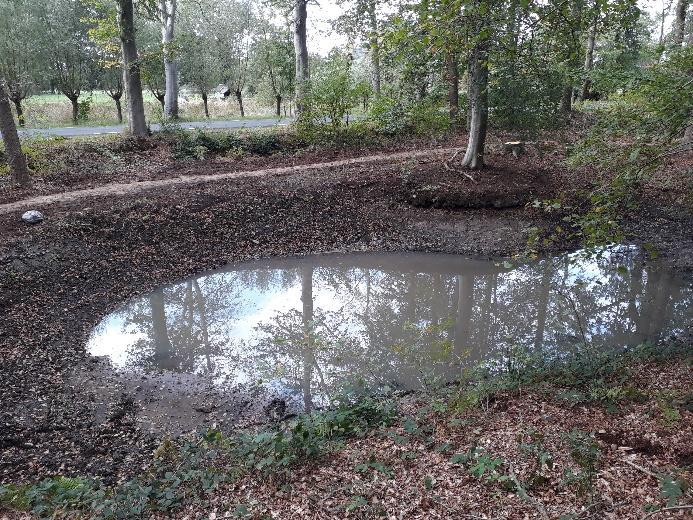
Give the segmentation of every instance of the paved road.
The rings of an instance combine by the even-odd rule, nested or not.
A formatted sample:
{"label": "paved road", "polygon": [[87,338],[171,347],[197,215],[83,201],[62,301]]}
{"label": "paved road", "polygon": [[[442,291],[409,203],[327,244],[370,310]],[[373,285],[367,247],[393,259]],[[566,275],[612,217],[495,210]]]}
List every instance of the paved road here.
{"label": "paved road", "polygon": [[[111,126],[92,126],[62,127],[39,129],[21,129],[19,132],[20,136],[57,136],[68,137],[85,136],[107,134],[118,134],[124,131],[126,125],[115,125]],[[206,121],[196,122],[183,122],[179,123],[180,127],[184,129],[194,129],[198,128],[207,129],[231,129],[285,126],[291,123],[292,119],[289,118],[285,119],[255,119],[233,120]],[[151,129],[155,132],[160,130],[161,124],[151,124]]]}

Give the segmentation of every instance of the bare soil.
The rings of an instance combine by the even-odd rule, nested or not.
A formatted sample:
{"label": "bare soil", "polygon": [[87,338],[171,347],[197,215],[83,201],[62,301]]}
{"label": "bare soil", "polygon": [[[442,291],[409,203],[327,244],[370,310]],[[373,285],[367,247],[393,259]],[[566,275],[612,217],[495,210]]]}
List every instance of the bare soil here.
{"label": "bare soil", "polygon": [[[0,482],[33,481],[52,474],[97,476],[112,482],[145,468],[160,437],[137,426],[138,405],[121,378],[107,375],[85,351],[86,338],[99,319],[122,302],[159,285],[232,262],[254,258],[345,251],[431,251],[488,256],[512,255],[524,250],[530,228],[551,229],[562,217],[526,207],[528,202],[566,192],[578,199],[582,190],[592,185],[594,172],[565,170],[560,149],[530,153],[518,159],[492,150],[488,169],[465,176],[445,152],[388,157],[255,175],[228,175],[237,170],[219,157],[199,162],[164,163],[137,179],[150,180],[185,175],[218,175],[210,182],[166,182],[135,189],[52,200],[33,208],[44,211],[47,220],[33,227],[22,223],[20,206],[0,207],[0,410]],[[693,218],[685,203],[689,186],[674,180],[665,187],[644,192],[640,206],[624,219],[631,242],[651,244],[673,267],[686,272],[693,268]],[[1,197],[7,203],[27,197],[96,186],[131,177],[136,160],[108,167],[117,173],[100,179],[77,171],[71,181],[35,187],[31,192],[4,191]],[[256,169],[287,165],[285,156],[259,159]],[[202,429],[209,426],[206,414],[189,418]],[[569,249],[576,243],[551,243],[551,249]],[[672,180],[679,171],[674,167],[666,175]],[[315,161],[312,156],[288,164]]]}
{"label": "bare soil", "polygon": [[[680,421],[669,424],[653,402],[622,404],[620,413],[610,413],[598,405],[569,407],[534,389],[521,395],[501,396],[485,410],[469,410],[453,421],[450,414],[431,412],[431,403],[419,396],[400,402],[400,413],[426,432],[418,435],[402,422],[387,433],[373,432],[365,438],[348,441],[345,448],[312,463],[301,465],[286,476],[242,479],[217,491],[204,512],[221,518],[237,504],[245,504],[253,518],[316,519],[342,518],[489,519],[566,518],[570,515],[590,519],[644,519],[646,505],[664,507],[665,502],[659,495],[657,474],[688,466],[693,437],[693,412],[684,411]],[[644,364],[632,368],[631,383],[650,395],[686,393],[693,382],[693,372],[681,362],[662,366]],[[474,446],[493,458],[503,460],[503,467],[527,485],[527,499],[505,489],[502,482],[476,477],[453,460],[452,455],[468,452]],[[592,489],[579,492],[579,485],[566,478],[565,469],[577,474],[582,470],[572,455],[567,435],[574,431],[593,432],[599,461]],[[690,518],[685,511],[661,512],[653,518]],[[177,514],[178,518],[190,518],[203,511],[192,505]],[[533,450],[538,448],[550,462],[539,463]]]}

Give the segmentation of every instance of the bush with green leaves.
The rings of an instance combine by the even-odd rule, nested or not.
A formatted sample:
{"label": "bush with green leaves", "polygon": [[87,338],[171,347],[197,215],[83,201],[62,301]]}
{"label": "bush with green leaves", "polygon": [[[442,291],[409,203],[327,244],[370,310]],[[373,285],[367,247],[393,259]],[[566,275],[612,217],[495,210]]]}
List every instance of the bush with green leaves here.
{"label": "bush with green leaves", "polygon": [[[546,352],[533,352],[517,350],[506,353],[506,363],[495,366],[483,365],[468,371],[460,382],[459,390],[453,401],[453,408],[462,411],[473,408],[487,408],[497,395],[518,390],[523,387],[532,386],[539,388],[550,384],[555,399],[576,403],[595,403],[609,406],[621,401],[641,401],[648,397],[627,383],[630,365],[643,362],[663,362],[675,359],[688,359],[691,355],[691,347],[683,341],[672,340],[662,344],[645,343],[634,347],[603,350],[581,347],[570,353],[558,356],[548,356]],[[556,394],[556,387],[562,389]]]}
{"label": "bush with green leaves", "polygon": [[391,136],[409,135],[426,136],[432,136],[441,135],[450,130],[451,126],[449,114],[437,101],[429,100],[407,104],[400,100],[381,95],[372,102],[367,116],[367,120],[377,132]]}
{"label": "bush with green leaves", "polygon": [[297,125],[305,132],[327,129],[332,132],[339,132],[345,125],[345,119],[364,96],[370,88],[368,84],[362,81],[356,81],[351,72],[352,57],[333,51],[328,58],[317,70],[310,82],[308,95],[304,101],[304,110],[299,118]]}
{"label": "bush with green leaves", "polygon": [[559,70],[547,63],[524,66],[515,62],[505,62],[498,65],[490,79],[489,92],[489,106],[493,127],[514,132],[523,140],[533,137],[543,130],[555,128],[564,121],[559,113],[561,96],[564,85],[564,77]]}
{"label": "bush with green leaves", "polygon": [[[642,77],[634,84],[632,89],[614,97],[596,113],[597,120],[586,137],[571,149],[568,161],[569,165],[595,167],[606,174],[607,180],[588,193],[579,204],[566,209],[562,234],[567,234],[568,238],[579,240],[588,247],[621,242],[624,238],[622,223],[623,217],[638,204],[638,189],[663,162],[666,157],[689,151],[692,143],[679,140],[693,119],[693,80],[690,75],[693,65],[693,48],[686,47],[670,52],[666,60],[644,71]],[[545,240],[556,239],[553,235]]]}
{"label": "bush with green leaves", "polygon": [[231,151],[235,151],[240,154],[249,153],[259,155],[269,155],[282,149],[284,145],[276,131],[253,131],[243,136],[236,132],[206,132],[202,130],[191,132],[182,130],[168,132],[167,136],[173,139],[173,154],[176,159],[203,159],[210,153],[218,154]]}

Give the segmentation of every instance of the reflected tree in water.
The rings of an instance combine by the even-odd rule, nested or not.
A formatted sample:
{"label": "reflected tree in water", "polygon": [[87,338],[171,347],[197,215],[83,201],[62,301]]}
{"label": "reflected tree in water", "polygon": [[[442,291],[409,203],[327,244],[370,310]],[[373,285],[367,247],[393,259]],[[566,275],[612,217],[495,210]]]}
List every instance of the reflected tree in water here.
{"label": "reflected tree in water", "polygon": [[234,271],[216,273],[157,290],[122,311],[122,329],[138,338],[128,346],[128,365],[146,370],[161,369],[236,380],[241,372],[247,381],[260,381],[309,410],[336,393],[343,384],[369,388],[386,386],[418,388],[430,381],[457,379],[465,366],[495,359],[502,364],[516,349],[547,356],[558,355],[568,349],[636,344],[691,325],[691,287],[657,268],[644,269],[638,256],[629,251],[586,261],[570,256],[525,263],[509,269],[495,264],[445,257],[445,261],[410,265],[393,255],[395,262],[375,262],[365,255],[354,262],[315,258],[284,267],[246,265]]}

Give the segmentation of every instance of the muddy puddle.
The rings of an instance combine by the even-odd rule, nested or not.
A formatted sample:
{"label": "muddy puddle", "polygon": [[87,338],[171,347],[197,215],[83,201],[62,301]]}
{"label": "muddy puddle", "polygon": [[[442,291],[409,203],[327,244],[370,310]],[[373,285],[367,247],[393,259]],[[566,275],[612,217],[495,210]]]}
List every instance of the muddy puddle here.
{"label": "muddy puddle", "polygon": [[691,284],[650,262],[645,266],[637,250],[620,247],[589,258],[579,252],[531,262],[467,259],[456,255],[408,253],[330,255],[255,261],[192,277],[129,302],[100,322],[89,340],[88,349],[115,379],[123,382],[139,411],[139,420],[153,430],[188,431],[202,422],[234,426],[323,406],[343,390],[414,389],[459,378],[463,369],[481,364],[492,369],[527,355],[553,356],[579,348],[603,348],[638,344],[685,331],[693,321]]}

